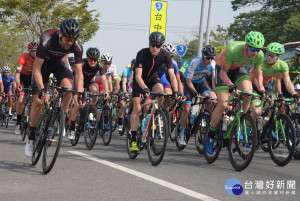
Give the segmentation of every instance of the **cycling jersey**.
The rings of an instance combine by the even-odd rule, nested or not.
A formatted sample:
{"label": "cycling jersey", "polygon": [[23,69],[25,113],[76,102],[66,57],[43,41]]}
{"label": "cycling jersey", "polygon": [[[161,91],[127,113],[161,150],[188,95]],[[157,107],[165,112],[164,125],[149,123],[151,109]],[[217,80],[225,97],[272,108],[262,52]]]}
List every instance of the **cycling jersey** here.
{"label": "cycling jersey", "polygon": [[296,84],[297,78],[300,72],[300,65],[297,64],[294,57],[290,57],[283,60],[283,61],[287,63],[289,69],[289,73],[292,83]]}
{"label": "cycling jersey", "polygon": [[186,79],[188,78],[192,80],[192,83],[200,83],[205,79],[208,77],[215,77],[215,61],[211,61],[213,62],[209,65],[204,68],[206,69],[203,69],[203,61],[202,57],[197,57],[193,59],[192,60],[189,67],[188,68],[185,72],[184,74]]}
{"label": "cycling jersey", "polygon": [[10,93],[8,92],[12,93],[13,89],[12,91],[12,85],[14,81],[15,78],[16,77],[10,74],[9,77],[6,78],[3,74],[1,75],[2,79],[4,88],[4,92],[6,93]]}
{"label": "cycling jersey", "polygon": [[49,29],[44,32],[40,38],[40,42],[36,53],[37,57],[41,58],[42,59],[47,59],[53,61],[58,61],[62,59],[65,56],[70,53],[74,53],[75,63],[76,64],[82,63],[82,59],[83,49],[82,45],[79,40],[76,40],[74,44],[67,50],[62,47],[59,40],[59,29]]}
{"label": "cycling jersey", "polygon": [[[261,76],[262,74],[263,76],[263,85],[267,85],[268,83],[272,81],[273,77],[279,72],[284,76],[282,77],[289,77],[289,70],[288,66],[284,61],[280,60],[279,59],[273,67],[272,67],[267,63],[267,59],[264,59],[262,65],[259,67],[255,67],[255,69],[259,70]],[[249,76],[251,77],[252,84],[254,79],[253,76],[254,68],[249,72]]]}
{"label": "cycling jersey", "polygon": [[122,75],[122,77],[127,77],[127,83],[129,80],[128,79],[130,78],[132,73],[131,66],[128,66],[124,68]]}
{"label": "cycling jersey", "polygon": [[[132,72],[131,67],[130,65],[126,67],[125,67],[122,74],[122,77],[127,77],[127,84],[126,82],[127,91],[128,93],[132,93],[132,89],[133,75],[133,70]],[[120,90],[121,92],[123,91],[122,86],[122,81],[121,79],[120,86],[121,86]]]}
{"label": "cycling jersey", "polygon": [[[105,68],[103,68],[105,73],[106,75],[106,79],[109,79],[111,77],[114,79],[118,78],[117,69],[115,65],[111,65],[107,71],[105,72]],[[103,82],[102,84],[100,72],[98,72],[95,77],[95,80],[99,87],[99,92],[103,91],[104,89]]]}
{"label": "cycling jersey", "polygon": [[16,69],[16,73],[24,74],[25,75],[30,76],[32,75],[33,67],[34,60],[31,57],[29,53],[25,53],[21,55],[19,59],[17,68]]}
{"label": "cycling jersey", "polygon": [[[157,72],[157,76],[158,75],[162,83],[164,88],[171,88],[171,86],[170,82],[167,78],[168,70],[165,66],[161,66],[161,68],[160,66]],[[173,58],[172,60],[172,64],[174,69],[174,73],[177,78],[180,77],[179,71],[177,63]]]}
{"label": "cycling jersey", "polygon": [[231,70],[244,67],[249,65],[253,65],[255,67],[259,67],[264,59],[264,55],[262,51],[259,52],[257,56],[253,59],[254,58],[250,58],[244,63],[243,64],[244,59],[244,55],[246,43],[241,41],[237,41],[230,44],[221,52],[217,58],[216,63],[217,65],[222,66],[228,67]]}
{"label": "cycling jersey", "polygon": [[84,82],[88,82],[93,79],[98,72],[99,72],[99,76],[101,76],[105,74],[105,70],[101,63],[98,62],[95,67],[90,67],[88,63],[88,59],[83,59],[82,71],[84,79]]}

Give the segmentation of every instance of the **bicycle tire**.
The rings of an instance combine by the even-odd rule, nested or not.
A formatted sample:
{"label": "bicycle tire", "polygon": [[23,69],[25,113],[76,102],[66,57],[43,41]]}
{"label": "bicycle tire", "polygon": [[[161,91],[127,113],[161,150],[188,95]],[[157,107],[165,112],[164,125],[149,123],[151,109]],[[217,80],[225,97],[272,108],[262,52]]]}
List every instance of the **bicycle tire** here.
{"label": "bicycle tire", "polygon": [[46,135],[47,129],[47,124],[46,120],[47,120],[48,111],[46,108],[42,113],[42,114],[37,125],[35,133],[36,137],[34,145],[33,154],[31,158],[32,165],[35,166],[38,162],[43,150],[44,142],[45,138],[44,135]]}
{"label": "bicycle tire", "polygon": [[79,116],[78,116],[76,121],[75,124],[75,139],[73,140],[71,139],[70,141],[72,146],[76,146],[80,138],[81,134],[84,130],[85,113],[85,111],[81,109],[79,111]]}
{"label": "bicycle tire", "polygon": [[[240,125],[242,128],[240,129],[240,137],[238,140],[238,135],[236,132],[238,124],[238,120],[234,122],[234,125],[229,126],[232,128],[231,133],[229,145],[229,158],[232,166],[235,170],[240,171],[241,171],[248,167],[253,157],[256,150],[257,134],[257,130],[256,125],[251,115],[245,113],[241,115],[240,120]],[[248,143],[245,141],[246,137],[245,131],[246,129],[247,135]],[[244,140],[242,140],[242,137],[243,137]],[[245,129],[244,124],[246,127]],[[243,136],[241,137],[242,134]],[[245,123],[244,122],[245,119]]]}
{"label": "bicycle tire", "polygon": [[10,117],[7,115],[6,118],[5,124],[5,128],[8,128],[8,125]]}
{"label": "bicycle tire", "polygon": [[[197,150],[199,154],[204,154],[205,136],[208,133],[209,129],[211,115],[212,113],[210,111],[206,110],[202,113],[204,114],[199,114],[200,118],[199,120],[199,124],[197,126],[198,128],[196,129],[195,136],[195,142],[196,150]],[[206,124],[204,127],[202,124],[203,121],[206,123]],[[203,120],[202,122],[202,118]]]}
{"label": "bicycle tire", "polygon": [[[295,146],[296,142],[295,132],[292,121],[289,116],[288,116],[284,114],[278,114],[277,118],[278,124],[278,132],[279,142],[277,139],[273,139],[271,135],[272,132],[269,133],[268,140],[269,152],[272,159],[275,164],[282,167],[288,164],[293,156],[295,150]],[[284,130],[286,134],[288,134],[289,135],[285,137],[289,139],[288,143],[284,140],[282,134],[281,130],[280,121],[284,124]],[[282,142],[284,146],[283,148],[283,152],[289,154],[285,157],[280,157],[284,154],[281,153],[277,155],[276,150],[280,149],[280,147],[279,147]],[[272,123],[271,128],[272,131],[275,131],[275,127],[274,123]],[[287,150],[284,149],[287,148]]]}
{"label": "bicycle tire", "polygon": [[[62,136],[65,128],[65,116],[64,111],[60,108],[55,108],[59,111],[55,111],[49,124],[48,132],[47,131],[46,139],[44,143],[43,155],[42,166],[44,175],[45,174],[49,173],[52,169],[56,161],[60,148],[62,140]],[[49,149],[50,147],[54,147],[53,155],[49,153]]]}
{"label": "bicycle tire", "polygon": [[111,129],[112,127],[112,132],[116,132],[115,131],[118,126],[118,111],[116,107],[114,105],[111,109],[112,113],[112,117],[111,121],[112,119],[112,124]]}
{"label": "bicycle tire", "polygon": [[[204,155],[207,162],[211,164],[212,163],[216,161],[221,151],[223,143],[223,135],[222,126],[222,121],[220,121],[217,127],[214,138],[213,154],[209,154],[206,150],[206,146],[204,146]],[[204,140],[206,141],[206,139],[207,135],[206,135]]]}
{"label": "bicycle tire", "polygon": [[[151,124],[150,127],[147,137],[147,144],[148,156],[149,160],[153,166],[156,166],[160,164],[164,156],[167,144],[168,138],[168,126],[166,117],[163,111],[159,109],[157,109],[154,114],[153,118],[154,118],[154,128],[152,128]],[[160,140],[161,147],[158,147],[159,142],[156,141]],[[152,131],[154,129],[154,135],[153,137]],[[148,122],[152,124],[152,120]]]}
{"label": "bicycle tire", "polygon": [[[105,109],[102,110],[102,112],[100,120],[100,124],[99,129],[100,135],[102,139],[104,146],[108,146],[110,143],[112,136],[112,123],[111,118],[112,120],[112,115],[110,107],[106,106]],[[107,111],[109,119],[108,120],[108,124],[110,128],[109,130],[105,130],[104,125],[104,119],[105,111]]]}
{"label": "bicycle tire", "polygon": [[[98,132],[98,128],[97,109],[95,106],[92,106],[87,109],[87,111],[86,116],[84,124],[84,140],[86,147],[88,150],[92,149],[95,144],[97,137]],[[89,115],[91,114],[93,115],[93,119],[91,120],[89,120]]]}
{"label": "bicycle tire", "polygon": [[131,134],[129,132],[129,126],[127,130],[126,128],[126,148],[128,155],[130,159],[135,159],[139,153],[140,152],[132,152],[130,151],[131,141],[132,141],[131,138]]}

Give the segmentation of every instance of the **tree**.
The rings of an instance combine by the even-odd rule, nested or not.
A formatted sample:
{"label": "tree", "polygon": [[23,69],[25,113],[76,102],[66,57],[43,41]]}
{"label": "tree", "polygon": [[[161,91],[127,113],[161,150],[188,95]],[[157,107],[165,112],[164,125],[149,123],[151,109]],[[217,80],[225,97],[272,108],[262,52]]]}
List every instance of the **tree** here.
{"label": "tree", "polygon": [[232,4],[232,9],[235,11],[241,8],[252,4],[253,5],[258,4],[262,6],[261,10],[253,11],[246,13],[240,13],[235,19],[228,29],[230,36],[236,40],[244,40],[245,35],[252,30],[259,31],[264,35],[266,41],[265,46],[272,42],[278,42],[283,43],[300,40],[299,32],[300,26],[300,2],[295,0],[288,1],[284,0],[255,0],[257,1],[249,0],[236,0],[231,2]]}

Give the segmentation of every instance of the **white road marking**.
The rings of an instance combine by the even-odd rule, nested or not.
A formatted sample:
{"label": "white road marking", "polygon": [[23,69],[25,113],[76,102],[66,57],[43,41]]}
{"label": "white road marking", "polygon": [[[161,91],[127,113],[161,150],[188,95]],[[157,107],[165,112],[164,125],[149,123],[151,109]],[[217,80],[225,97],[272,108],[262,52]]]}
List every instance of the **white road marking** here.
{"label": "white road marking", "polygon": [[173,190],[184,194],[201,200],[206,201],[217,201],[219,200],[213,198],[197,192],[183,187],[157,178],[140,172],[131,169],[114,163],[101,159],[83,153],[78,151],[67,151],[69,152],[76,155],[83,157],[102,164],[119,170],[135,176],[160,185]]}

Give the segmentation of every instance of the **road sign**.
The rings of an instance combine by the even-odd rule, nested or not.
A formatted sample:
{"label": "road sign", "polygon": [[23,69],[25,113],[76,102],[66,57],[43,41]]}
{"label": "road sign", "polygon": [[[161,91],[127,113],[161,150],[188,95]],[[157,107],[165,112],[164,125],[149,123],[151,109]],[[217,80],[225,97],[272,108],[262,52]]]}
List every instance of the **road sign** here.
{"label": "road sign", "polygon": [[184,73],[186,71],[190,64],[190,60],[188,59],[182,59],[181,62],[182,60],[182,65],[180,71]]}
{"label": "road sign", "polygon": [[167,1],[152,0],[151,2],[151,6],[150,23],[150,34],[153,32],[157,31],[163,33],[166,38],[166,31],[167,13]]}
{"label": "road sign", "polygon": [[179,45],[176,47],[177,51],[177,52],[180,57],[183,57],[187,50],[187,47],[184,45]]}

